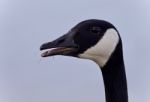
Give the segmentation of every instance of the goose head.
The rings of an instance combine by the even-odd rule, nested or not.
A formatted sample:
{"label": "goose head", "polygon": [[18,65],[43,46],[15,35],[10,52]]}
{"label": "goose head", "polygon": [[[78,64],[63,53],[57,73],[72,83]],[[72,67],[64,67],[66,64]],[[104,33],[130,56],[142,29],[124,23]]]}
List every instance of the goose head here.
{"label": "goose head", "polygon": [[92,19],[93,20],[89,20],[83,21],[78,24],[70,30],[67,33],[53,41],[45,43],[41,45],[40,50],[43,50],[43,52],[40,56],[45,57],[57,55],[71,56],[80,58],[89,59],[94,61],[100,65],[102,67],[105,65],[114,51],[116,47],[120,40],[120,38],[116,29],[111,23],[102,20],[98,20]]}

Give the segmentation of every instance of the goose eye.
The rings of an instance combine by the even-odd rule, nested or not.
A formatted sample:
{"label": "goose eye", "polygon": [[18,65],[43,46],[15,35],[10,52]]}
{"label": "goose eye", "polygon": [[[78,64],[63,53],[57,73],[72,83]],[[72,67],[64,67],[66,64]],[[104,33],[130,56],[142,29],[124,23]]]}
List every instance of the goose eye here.
{"label": "goose eye", "polygon": [[101,29],[100,27],[92,27],[90,30],[91,32],[96,34],[100,33]]}

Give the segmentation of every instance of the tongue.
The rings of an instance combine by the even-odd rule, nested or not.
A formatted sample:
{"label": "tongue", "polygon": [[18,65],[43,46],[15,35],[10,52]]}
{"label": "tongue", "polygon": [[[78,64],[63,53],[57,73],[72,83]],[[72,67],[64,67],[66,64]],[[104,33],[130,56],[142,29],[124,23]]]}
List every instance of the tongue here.
{"label": "tongue", "polygon": [[43,57],[51,56],[52,55],[57,52],[57,50],[61,49],[59,48],[51,48],[49,49],[43,50],[44,52],[40,55]]}

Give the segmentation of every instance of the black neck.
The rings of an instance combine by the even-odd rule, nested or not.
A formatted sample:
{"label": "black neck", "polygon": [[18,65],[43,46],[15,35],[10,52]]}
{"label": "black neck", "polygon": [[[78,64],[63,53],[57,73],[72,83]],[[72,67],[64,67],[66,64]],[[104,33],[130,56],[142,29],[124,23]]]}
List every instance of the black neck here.
{"label": "black neck", "polygon": [[106,65],[102,68],[100,69],[102,69],[102,73],[104,81],[105,89],[106,98],[106,102],[128,102],[127,85],[125,70],[123,58],[121,42],[117,45],[115,52],[114,52],[109,60]]}

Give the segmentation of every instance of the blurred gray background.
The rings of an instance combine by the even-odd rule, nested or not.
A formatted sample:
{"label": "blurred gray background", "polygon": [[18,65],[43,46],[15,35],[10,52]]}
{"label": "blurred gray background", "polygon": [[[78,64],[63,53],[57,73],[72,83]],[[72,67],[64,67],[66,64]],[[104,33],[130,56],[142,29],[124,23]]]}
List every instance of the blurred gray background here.
{"label": "blurred gray background", "polygon": [[0,102],[104,102],[105,100],[104,87],[101,72],[98,66],[92,61],[68,57],[59,56],[46,58],[41,58],[39,49],[40,45],[44,42],[50,41],[64,34],[80,21],[88,19],[104,19],[114,24],[119,31],[123,41],[125,63],[128,81],[129,99],[130,102],[150,102],[150,39],[150,0],[128,0],[124,1],[118,0],[0,0]]}

